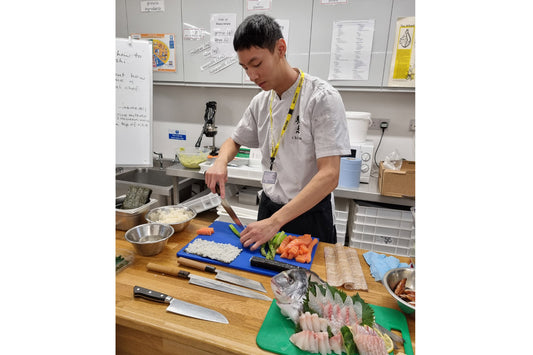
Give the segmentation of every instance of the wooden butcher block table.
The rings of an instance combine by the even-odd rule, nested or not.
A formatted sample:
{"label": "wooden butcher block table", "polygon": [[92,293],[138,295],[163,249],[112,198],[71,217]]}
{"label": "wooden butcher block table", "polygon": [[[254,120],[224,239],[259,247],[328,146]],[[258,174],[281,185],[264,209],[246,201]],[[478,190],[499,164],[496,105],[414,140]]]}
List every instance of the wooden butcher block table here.
{"label": "wooden butcher block table", "polygon": [[[212,222],[195,218],[183,232],[174,234],[169,240],[164,250],[156,256],[146,257],[134,253],[134,262],[116,275],[116,354],[125,354],[273,354],[260,348],[256,343],[256,338],[272,302],[243,297],[190,284],[187,280],[146,270],[149,262],[170,266],[177,266],[194,274],[213,279],[215,275],[178,265],[176,253],[195,237],[197,229],[209,226]],[[212,309],[221,313],[228,319],[229,324],[216,323],[183,316],[166,311],[167,305],[133,297],[133,289],[135,285],[162,292],[178,299]],[[382,284],[375,281],[362,255],[366,251],[358,250],[360,261],[368,286],[368,292],[361,290],[360,295],[367,303],[399,310],[398,305],[388,293]],[[267,290],[267,296],[274,298],[270,285],[271,277],[217,265],[217,269],[226,271],[261,282]],[[319,243],[311,269],[326,280],[324,252],[325,243]],[[133,246],[124,239],[125,232],[116,230],[116,248],[134,251]],[[413,347],[415,349],[415,315],[407,315],[407,320]],[[344,290],[348,295],[353,295],[357,292]],[[399,257],[400,261],[408,262],[408,258]]]}

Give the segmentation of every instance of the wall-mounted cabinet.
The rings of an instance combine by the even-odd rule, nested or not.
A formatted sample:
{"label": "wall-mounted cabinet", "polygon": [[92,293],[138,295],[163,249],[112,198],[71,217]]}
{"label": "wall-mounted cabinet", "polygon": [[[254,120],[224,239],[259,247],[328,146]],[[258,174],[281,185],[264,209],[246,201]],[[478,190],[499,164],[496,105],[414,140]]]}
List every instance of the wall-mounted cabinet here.
{"label": "wall-mounted cabinet", "polygon": [[170,48],[170,53],[172,54],[168,60],[175,62],[169,65],[173,67],[174,71],[154,71],[153,79],[155,81],[183,82],[184,78],[183,55],[182,32],[181,20],[182,16],[182,7],[181,0],[166,0],[162,3],[164,6],[164,10],[152,11],[142,7],[144,1],[136,0],[126,0],[126,15],[128,27],[128,34],[173,35],[173,44],[174,48]]}
{"label": "wall-mounted cabinet", "polygon": [[[389,75],[393,53],[397,17],[415,16],[415,0],[350,0],[328,4],[322,0],[271,1],[266,8],[249,9],[249,0],[162,0],[156,3],[163,5],[164,11],[147,11],[141,7],[147,1],[135,0],[116,0],[116,37],[125,37],[132,34],[174,34],[175,56],[175,71],[154,71],[154,82],[213,86],[224,85],[243,87],[255,87],[238,63],[236,55],[232,59],[217,55],[217,51],[213,51],[213,41],[226,42],[232,48],[232,36],[224,37],[224,32],[239,25],[246,16],[256,13],[267,13],[288,28],[288,48],[287,59],[291,65],[324,79],[340,89],[371,90],[388,89]],[[361,77],[341,78],[331,74],[330,63],[339,56],[338,47],[342,42],[336,36],[343,31],[342,25],[343,21],[351,25],[355,23],[371,24],[366,29],[371,36],[366,67]],[[228,15],[228,27],[215,27],[213,20],[214,15]]]}
{"label": "wall-mounted cabinet", "polygon": [[[314,0],[312,27],[309,73],[327,80],[330,70],[330,57],[336,54],[332,52],[332,46],[339,45],[343,38],[333,39],[334,24],[339,21],[373,21],[373,32],[369,66],[360,70],[367,70],[367,79],[345,80],[328,80],[335,87],[355,86],[360,87],[378,87],[382,85],[389,28],[392,5],[392,0],[357,0],[349,1],[345,4],[331,5],[324,4],[319,0]],[[365,64],[354,61],[352,64],[363,66]],[[347,67],[342,69],[347,71]]]}
{"label": "wall-mounted cabinet", "polygon": [[[392,60],[395,41],[397,19],[404,17],[415,17],[415,0],[394,0],[390,22],[389,39],[387,47],[387,52],[385,65],[384,69],[383,86],[386,87],[388,86]],[[394,86],[401,86],[401,83]]]}
{"label": "wall-mounted cabinet", "polygon": [[[183,29],[186,35],[183,41],[183,49],[185,77],[183,81],[194,83],[235,84],[242,84],[242,69],[237,63],[232,43],[233,39],[233,32],[243,19],[243,9],[242,0],[182,0],[182,13]],[[231,54],[225,52],[224,48],[230,48]]]}
{"label": "wall-mounted cabinet", "polygon": [[[248,10],[248,0],[243,0],[244,14],[244,18],[250,15],[261,13],[266,14],[278,20],[283,30],[285,39],[288,43],[287,59],[291,66],[296,67],[308,73],[310,41],[311,35],[311,25],[313,5],[312,1],[306,0],[276,1],[272,1],[270,9]],[[251,83],[244,71],[243,83],[249,85],[256,85]]]}

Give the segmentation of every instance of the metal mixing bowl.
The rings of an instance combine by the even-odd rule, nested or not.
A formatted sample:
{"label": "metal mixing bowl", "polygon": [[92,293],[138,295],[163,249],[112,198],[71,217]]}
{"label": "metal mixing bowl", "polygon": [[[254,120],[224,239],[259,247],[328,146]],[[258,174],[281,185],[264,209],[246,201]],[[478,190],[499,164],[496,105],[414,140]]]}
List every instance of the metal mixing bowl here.
{"label": "metal mixing bowl", "polygon": [[137,253],[144,256],[151,256],[159,254],[166,246],[168,238],[174,233],[174,229],[169,224],[153,223],[148,223],[146,224],[139,225],[128,230],[125,234],[125,238],[128,242],[132,243]]}
{"label": "metal mixing bowl", "polygon": [[[162,223],[171,225],[176,233],[183,231],[189,224],[192,219],[195,218],[197,214],[195,210],[189,207],[182,205],[171,205],[169,206],[164,206],[155,208],[151,210],[146,214],[145,218],[148,222],[153,223]],[[173,222],[169,219],[169,214],[175,213],[177,211],[181,211],[186,214],[186,218],[177,222]]]}
{"label": "metal mixing bowl", "polygon": [[389,293],[397,302],[400,308],[403,312],[407,314],[411,314],[415,312],[415,306],[412,305],[405,301],[394,293],[394,290],[396,286],[403,278],[407,278],[405,287],[411,290],[415,290],[415,268],[396,268],[388,271],[384,276],[382,281],[385,287]]}

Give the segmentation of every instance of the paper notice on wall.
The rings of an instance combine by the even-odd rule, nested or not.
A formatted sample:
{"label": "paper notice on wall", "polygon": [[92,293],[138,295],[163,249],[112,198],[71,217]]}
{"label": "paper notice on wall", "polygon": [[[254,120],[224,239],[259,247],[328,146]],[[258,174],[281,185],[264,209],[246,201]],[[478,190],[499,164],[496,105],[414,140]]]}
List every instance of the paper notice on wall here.
{"label": "paper notice on wall", "polygon": [[321,4],[326,5],[346,4],[347,2],[347,0],[321,0]]}
{"label": "paper notice on wall", "polygon": [[247,8],[249,11],[256,10],[270,10],[271,8],[271,0],[248,0],[247,3]]}
{"label": "paper notice on wall", "polygon": [[211,39],[210,37],[211,49],[211,57],[232,57],[235,53],[233,46],[233,38],[236,28],[236,13],[226,13],[224,14],[211,14],[210,21]]}
{"label": "paper notice on wall", "polygon": [[153,71],[164,72],[176,72],[176,63],[175,34],[131,34],[132,39],[140,39],[152,41],[153,60],[152,61]]}
{"label": "paper notice on wall", "polygon": [[141,0],[140,3],[141,12],[164,12],[165,10],[165,1],[163,0]]}
{"label": "paper notice on wall", "polygon": [[397,19],[396,27],[394,47],[389,76],[388,86],[415,87],[415,17],[405,17]]}
{"label": "paper notice on wall", "polygon": [[333,25],[329,73],[328,80],[368,80],[374,30],[374,19],[368,20],[335,21]]}

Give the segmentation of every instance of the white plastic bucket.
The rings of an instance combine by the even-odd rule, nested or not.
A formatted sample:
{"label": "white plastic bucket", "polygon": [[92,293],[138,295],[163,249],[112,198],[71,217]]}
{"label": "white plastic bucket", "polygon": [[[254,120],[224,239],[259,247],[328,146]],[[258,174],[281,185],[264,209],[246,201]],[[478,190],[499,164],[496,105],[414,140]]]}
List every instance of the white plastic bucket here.
{"label": "white plastic bucket", "polygon": [[346,116],[348,125],[348,129],[350,141],[351,144],[358,143],[366,141],[367,133],[369,127],[372,123],[371,114],[367,112],[361,112],[347,111]]}

